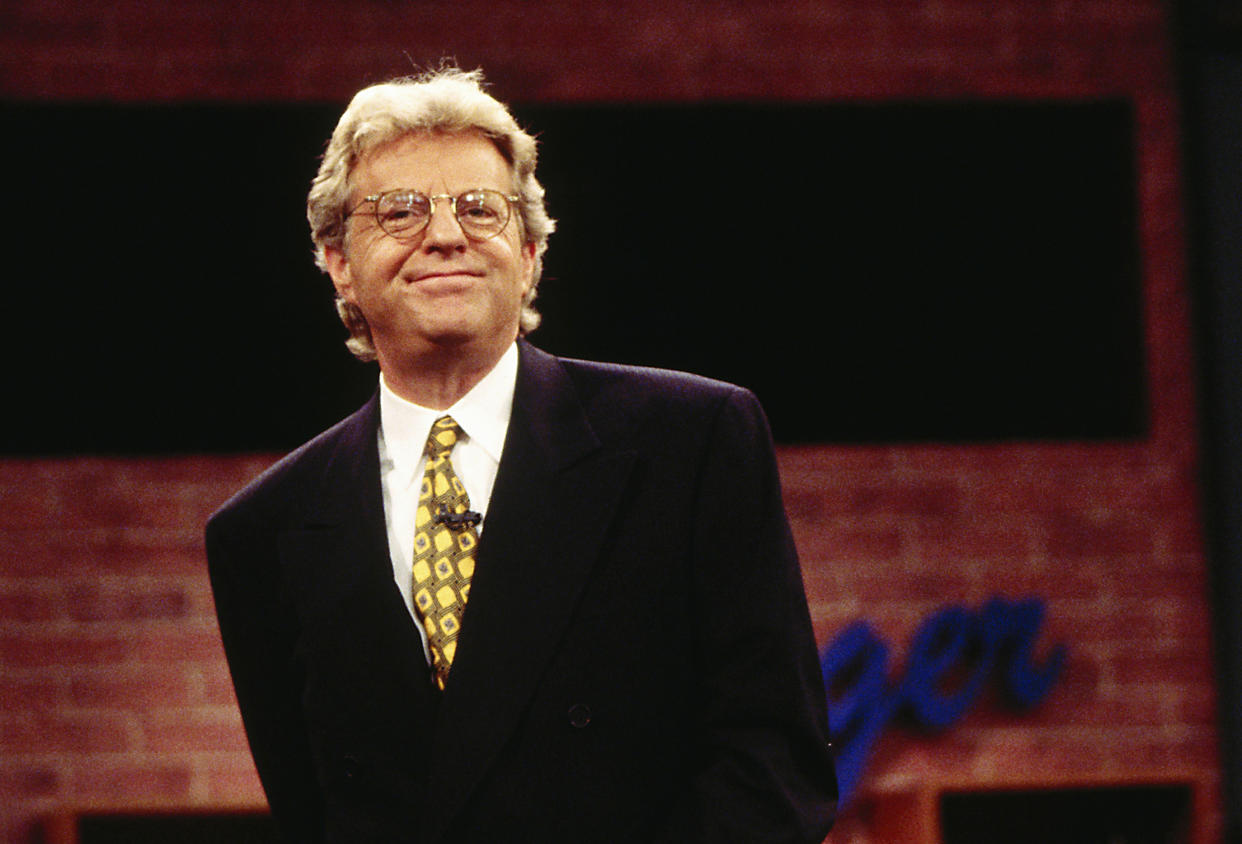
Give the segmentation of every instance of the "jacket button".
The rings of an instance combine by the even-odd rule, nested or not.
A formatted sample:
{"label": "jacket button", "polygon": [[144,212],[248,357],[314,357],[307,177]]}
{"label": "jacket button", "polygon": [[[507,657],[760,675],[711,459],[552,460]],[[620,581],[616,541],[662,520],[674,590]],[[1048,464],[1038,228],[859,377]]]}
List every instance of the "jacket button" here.
{"label": "jacket button", "polygon": [[575,728],[584,728],[591,722],[591,710],[587,705],[581,704],[574,704],[568,711],[568,719],[571,726]]}

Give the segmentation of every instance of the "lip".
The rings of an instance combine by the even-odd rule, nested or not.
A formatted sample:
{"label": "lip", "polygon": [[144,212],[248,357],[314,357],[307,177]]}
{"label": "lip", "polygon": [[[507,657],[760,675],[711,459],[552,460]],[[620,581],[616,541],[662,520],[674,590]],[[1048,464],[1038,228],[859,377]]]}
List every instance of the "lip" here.
{"label": "lip", "polygon": [[482,273],[465,269],[456,269],[452,270],[439,270],[421,273],[414,275],[412,279],[413,283],[419,283],[427,281],[446,280],[462,280],[478,278],[482,276]]}

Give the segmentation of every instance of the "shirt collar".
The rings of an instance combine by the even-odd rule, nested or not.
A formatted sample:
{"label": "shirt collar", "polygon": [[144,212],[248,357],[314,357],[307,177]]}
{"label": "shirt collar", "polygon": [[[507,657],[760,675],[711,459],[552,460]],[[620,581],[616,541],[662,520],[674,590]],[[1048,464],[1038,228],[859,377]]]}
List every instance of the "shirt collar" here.
{"label": "shirt collar", "polygon": [[518,352],[516,343],[510,346],[490,372],[464,396],[445,411],[427,408],[404,399],[391,390],[382,374],[380,378],[380,427],[383,444],[395,471],[412,476],[422,458],[427,437],[435,420],[445,415],[451,415],[461,428],[466,438],[480,448],[495,462],[499,462],[510,418],[518,368]]}

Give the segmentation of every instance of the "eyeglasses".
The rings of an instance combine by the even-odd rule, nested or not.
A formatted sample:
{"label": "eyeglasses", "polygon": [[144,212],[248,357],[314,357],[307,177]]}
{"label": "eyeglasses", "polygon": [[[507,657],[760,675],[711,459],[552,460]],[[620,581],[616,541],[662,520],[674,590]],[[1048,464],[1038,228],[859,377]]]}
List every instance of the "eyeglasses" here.
{"label": "eyeglasses", "polygon": [[455,196],[444,194],[430,196],[414,190],[398,189],[368,196],[345,215],[346,219],[359,211],[360,206],[373,202],[373,213],[377,224],[384,233],[401,240],[413,239],[425,229],[434,214],[437,200],[447,200],[456,219],[467,236],[475,240],[485,240],[495,237],[506,227],[511,215],[511,204],[520,200],[520,196],[503,194],[495,190],[480,188],[467,191]]}

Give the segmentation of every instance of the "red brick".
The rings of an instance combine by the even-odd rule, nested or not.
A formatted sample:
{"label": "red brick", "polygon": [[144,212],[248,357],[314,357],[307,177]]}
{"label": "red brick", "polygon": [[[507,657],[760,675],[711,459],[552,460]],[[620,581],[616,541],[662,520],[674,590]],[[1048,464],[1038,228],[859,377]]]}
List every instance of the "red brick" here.
{"label": "red brick", "polygon": [[196,628],[180,627],[171,628],[160,625],[159,629],[152,628],[139,631],[132,639],[134,657],[141,663],[182,663],[223,662],[223,650],[217,629],[213,627]]}
{"label": "red brick", "polygon": [[1051,556],[1066,559],[1090,557],[1110,557],[1120,555],[1150,553],[1154,546],[1154,529],[1149,521],[1131,518],[1125,515],[1101,515],[1063,510],[1050,519],[1046,549]]}
{"label": "red brick", "polygon": [[62,607],[55,592],[55,584],[35,581],[29,581],[16,585],[8,585],[0,582],[0,618],[12,623],[26,623],[49,622],[58,618],[62,612]]}
{"label": "red brick", "polygon": [[80,576],[84,573],[136,573],[154,569],[163,574],[203,574],[205,570],[201,523],[182,524],[178,529],[141,529],[122,527],[86,529],[58,524],[52,524],[28,530],[0,530],[0,572],[13,576],[36,577]]}
{"label": "red brick", "polygon": [[0,804],[18,800],[28,800],[53,797],[60,793],[62,782],[62,774],[53,767],[37,764],[7,762],[0,766],[0,792],[6,799],[0,800]]}
{"label": "red brick", "polygon": [[213,757],[213,761],[209,763],[205,774],[206,786],[206,799],[213,804],[236,806],[242,808],[267,808],[266,800],[251,758],[248,753],[227,754],[222,761],[214,761],[219,757]]}
{"label": "red brick", "polygon": [[201,523],[182,524],[178,531],[130,529],[94,531],[78,533],[65,537],[65,554],[75,558],[95,571],[138,574],[157,571],[161,575],[187,574],[204,575],[206,570]]}
{"label": "red brick", "polygon": [[987,564],[981,579],[993,592],[1012,597],[1038,596],[1050,600],[1049,615],[1058,614],[1062,602],[1069,599],[1095,606],[1098,615],[1098,600],[1103,596],[1105,589],[1104,581],[1092,566],[1085,566],[1054,560],[1025,561],[1017,558]]}
{"label": "red brick", "polygon": [[0,713],[0,749],[6,754],[54,754],[106,753],[124,751],[132,747],[132,730],[128,719],[121,715],[95,712],[70,714],[62,711],[38,711],[15,714]]}
{"label": "red brick", "polygon": [[57,513],[58,505],[53,488],[42,479],[37,462],[22,460],[0,460],[0,531],[26,529],[34,525],[44,525],[54,522]]}
{"label": "red brick", "polygon": [[170,586],[154,585],[145,581],[130,581],[123,585],[114,583],[106,585],[96,582],[80,583],[69,588],[66,600],[70,615],[75,621],[86,622],[115,621],[173,620],[185,618],[190,612],[191,600],[185,588],[179,585]]}
{"label": "red brick", "polygon": [[962,492],[954,483],[938,482],[900,482],[895,480],[885,485],[860,487],[853,490],[848,512],[862,516],[878,513],[890,514],[899,516],[940,517],[955,515],[961,511]]}
{"label": "red brick", "polygon": [[91,709],[138,710],[166,707],[187,707],[195,703],[197,697],[189,669],[182,665],[145,665],[117,666],[89,671],[77,670],[68,682],[68,699],[76,707]]}
{"label": "red brick", "polygon": [[0,666],[27,667],[115,664],[124,660],[135,650],[129,636],[123,633],[95,634],[90,635],[66,633],[36,634],[1,633],[0,638]]}
{"label": "red brick", "polygon": [[205,662],[197,665],[192,682],[196,701],[205,705],[226,706],[236,707],[236,700],[231,677],[222,658],[213,663]]}
{"label": "red brick", "polygon": [[78,800],[86,803],[97,802],[125,805],[159,805],[190,806],[193,772],[190,763],[130,761],[109,756],[94,756],[86,755],[76,764],[71,783],[72,792]]}
{"label": "red brick", "polygon": [[142,527],[155,528],[180,522],[182,514],[181,505],[175,487],[165,484],[137,483],[124,466],[111,463],[91,463],[76,467],[76,471],[66,471],[66,488],[60,494],[61,510],[57,515],[64,523],[87,529],[99,527]]}
{"label": "red brick", "polygon": [[1110,666],[1119,680],[1126,683],[1152,683],[1157,684],[1170,683],[1180,686],[1206,685],[1212,682],[1211,665],[1203,652],[1186,653],[1175,650],[1163,652],[1137,649],[1132,652],[1114,653],[1110,659]]}
{"label": "red brick", "polygon": [[962,564],[970,562],[991,560],[1007,566],[1018,566],[1031,557],[1038,544],[1035,537],[1038,529],[1035,524],[1020,522],[1014,519],[980,518],[970,520],[954,520],[951,524],[921,523],[912,529],[912,540],[919,558],[933,564]]}
{"label": "red brick", "polygon": [[825,509],[825,496],[819,491],[796,488],[792,489],[786,484],[783,491],[783,501],[788,518],[793,522],[803,521],[808,522],[813,522],[823,516]]}
{"label": "red brick", "polygon": [[49,676],[41,670],[35,674],[26,673],[22,674],[10,671],[0,672],[0,713],[47,709],[67,702],[69,681],[59,677]]}
{"label": "red brick", "polygon": [[795,538],[804,567],[852,565],[880,566],[901,556],[904,548],[901,531],[891,527],[850,526],[827,531],[823,530],[813,531],[810,527],[796,526]]}
{"label": "red brick", "polygon": [[144,750],[158,754],[208,752],[212,753],[229,752],[244,753],[248,748],[239,713],[235,710],[161,710],[145,716],[142,720],[143,746]]}

